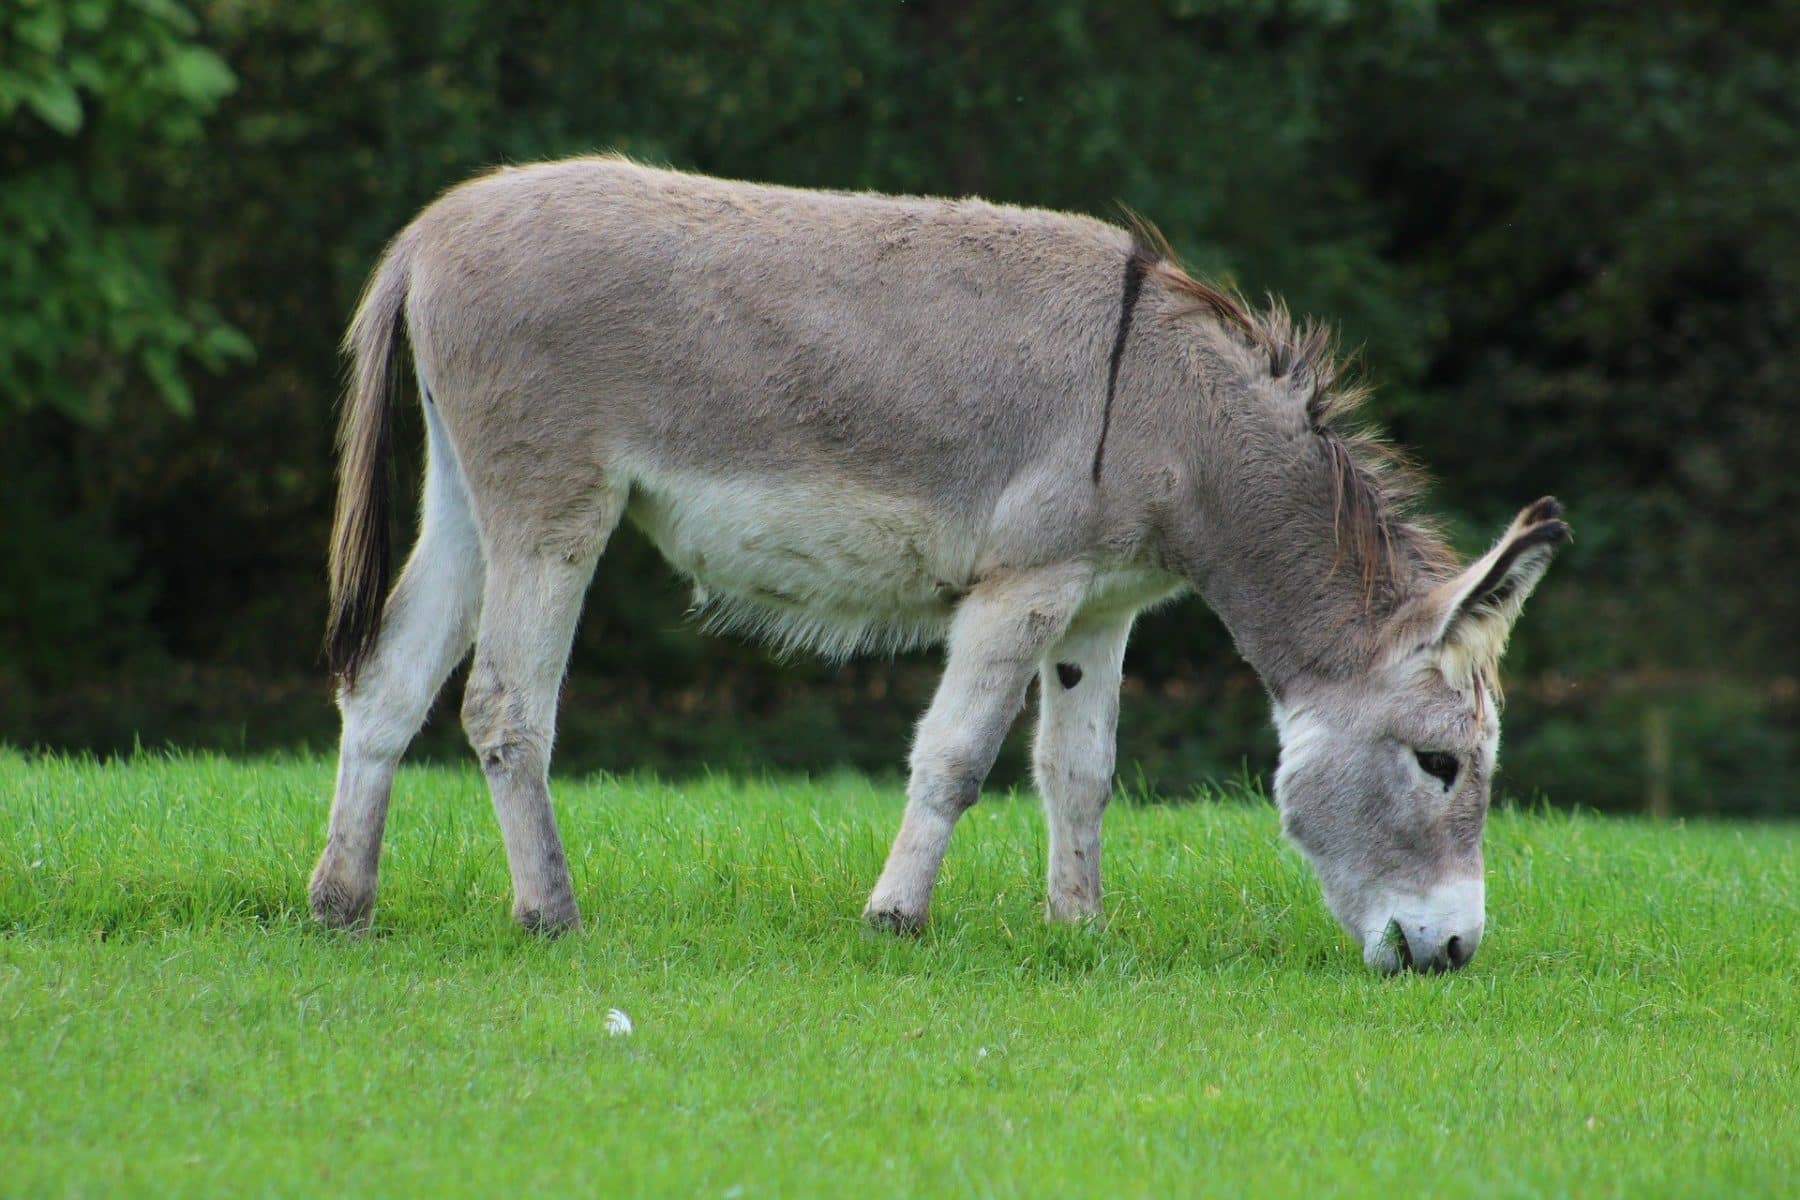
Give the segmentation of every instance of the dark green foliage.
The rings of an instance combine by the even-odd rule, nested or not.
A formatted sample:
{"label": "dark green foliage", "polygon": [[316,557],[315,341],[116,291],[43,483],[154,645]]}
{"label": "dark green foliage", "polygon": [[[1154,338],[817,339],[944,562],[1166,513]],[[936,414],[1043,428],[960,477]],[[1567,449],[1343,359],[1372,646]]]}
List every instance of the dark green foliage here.
{"label": "dark green foliage", "polygon": [[85,423],[104,423],[118,402],[133,403],[144,390],[180,412],[192,410],[192,395],[182,368],[183,356],[215,369],[249,354],[249,344],[205,303],[180,297],[170,278],[172,232],[161,195],[166,155],[199,141],[203,119],[234,86],[234,76],[217,52],[200,42],[197,20],[174,0],[20,0],[0,14],[0,167],[6,181],[0,192],[0,421],[9,407],[49,406]]}
{"label": "dark green foliage", "polygon": [[[605,148],[714,173],[810,185],[961,194],[1104,213],[1120,201],[1156,220],[1197,269],[1338,321],[1378,384],[1377,413],[1433,468],[1461,546],[1473,553],[1526,501],[1552,491],[1566,502],[1577,538],[1529,609],[1511,656],[1506,787],[1604,807],[1640,806],[1658,772],[1678,808],[1793,812],[1800,493],[1796,474],[1800,247],[1800,32],[1791,6],[1274,3],[755,3],[739,0],[553,6],[453,0],[143,3],[43,0],[0,16],[0,416],[8,523],[0,532],[0,737],[106,746],[143,736],[258,744],[329,739],[333,722],[316,662],[339,331],[382,242],[440,189],[492,164]],[[930,661],[775,668],[758,648],[700,638],[680,620],[684,594],[639,538],[624,536],[604,561],[578,645],[561,748],[570,765],[900,765],[906,728],[930,689]],[[1165,787],[1271,760],[1259,693],[1213,618],[1187,603],[1144,621],[1134,648],[1122,753]],[[1665,712],[1670,765],[1651,771],[1644,736],[1650,708]],[[401,426],[403,492],[416,480],[416,417]],[[440,720],[425,744],[451,752],[457,733]],[[1015,742],[1002,773],[1017,778],[1025,757]]]}

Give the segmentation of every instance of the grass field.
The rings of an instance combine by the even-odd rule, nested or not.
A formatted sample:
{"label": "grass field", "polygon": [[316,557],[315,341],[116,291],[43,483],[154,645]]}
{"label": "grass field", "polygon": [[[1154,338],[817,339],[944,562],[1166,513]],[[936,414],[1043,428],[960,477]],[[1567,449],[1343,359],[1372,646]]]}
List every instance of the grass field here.
{"label": "grass field", "polygon": [[[353,939],[316,930],[305,915],[304,883],[324,825],[329,762],[146,756],[111,765],[0,754],[0,1194],[885,1196],[1218,1195],[1791,1195],[1800,1184],[1800,835],[1793,827],[1665,826],[1506,810],[1489,829],[1490,930],[1474,966],[1456,976],[1375,978],[1335,928],[1266,803],[1117,804],[1108,819],[1108,927],[1049,929],[1039,919],[1043,833],[1028,797],[990,798],[958,830],[929,932],[915,941],[865,935],[857,916],[900,811],[899,789],[861,781],[563,780],[558,802],[587,931],[552,942],[514,932],[499,838],[476,770],[408,769],[396,790],[375,936]],[[628,1012],[636,1032],[609,1036],[605,1015]]]}

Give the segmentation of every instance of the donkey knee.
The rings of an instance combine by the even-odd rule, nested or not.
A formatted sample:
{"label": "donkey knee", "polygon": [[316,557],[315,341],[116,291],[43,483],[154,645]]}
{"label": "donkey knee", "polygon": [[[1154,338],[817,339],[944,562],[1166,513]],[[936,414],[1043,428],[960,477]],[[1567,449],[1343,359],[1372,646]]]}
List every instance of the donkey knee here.
{"label": "donkey knee", "polygon": [[977,803],[989,764],[965,746],[918,748],[911,757],[911,795],[940,815],[953,820]]}
{"label": "donkey knee", "polygon": [[547,765],[549,739],[546,732],[535,728],[523,712],[522,696],[516,689],[510,688],[491,670],[478,665],[472,673],[464,694],[461,717],[465,734],[485,773],[512,772],[522,768],[541,769]]}
{"label": "donkey knee", "polygon": [[1034,758],[1034,778],[1041,795],[1059,805],[1096,813],[1104,811],[1111,799],[1115,780],[1112,762],[1070,762],[1058,756],[1047,755],[1040,751]]}

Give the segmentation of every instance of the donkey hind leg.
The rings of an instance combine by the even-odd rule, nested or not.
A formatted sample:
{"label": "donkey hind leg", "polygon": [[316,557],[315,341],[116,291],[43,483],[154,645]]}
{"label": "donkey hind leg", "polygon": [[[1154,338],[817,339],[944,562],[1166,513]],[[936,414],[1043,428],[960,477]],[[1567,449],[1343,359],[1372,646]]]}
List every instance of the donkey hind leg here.
{"label": "donkey hind leg", "polygon": [[401,577],[386,604],[375,652],[360,672],[353,687],[341,690],[337,700],[343,718],[339,762],[327,843],[310,881],[309,900],[314,917],[331,926],[356,927],[369,921],[375,896],[381,841],[394,773],[402,753],[416,734],[445,678],[469,650],[479,610],[483,578],[482,553],[465,483],[435,411],[429,403],[425,407],[428,454],[419,537]]}
{"label": "donkey hind leg", "polygon": [[1112,791],[1122,662],[1134,615],[1125,613],[1090,622],[1084,617],[1045,655],[1040,673],[1039,724],[1034,750],[1034,773],[1045,810],[1049,834],[1047,915],[1051,920],[1066,921],[1101,916],[1100,823]]}
{"label": "donkey hind leg", "polygon": [[877,927],[909,932],[921,928],[955,822],[972,804],[1021,705],[1041,654],[1062,635],[1080,601],[1089,574],[1085,567],[1064,564],[981,584],[960,604],[951,624],[946,668],[933,700],[918,729],[912,754],[907,804],[901,828],[865,910],[865,919]]}
{"label": "donkey hind leg", "polygon": [[552,933],[580,927],[580,919],[547,784],[558,696],[585,591],[603,547],[624,511],[624,496],[603,494],[576,534],[489,560],[475,659],[462,708],[464,728],[486,775],[507,854],[514,892],[513,918],[528,931]]}

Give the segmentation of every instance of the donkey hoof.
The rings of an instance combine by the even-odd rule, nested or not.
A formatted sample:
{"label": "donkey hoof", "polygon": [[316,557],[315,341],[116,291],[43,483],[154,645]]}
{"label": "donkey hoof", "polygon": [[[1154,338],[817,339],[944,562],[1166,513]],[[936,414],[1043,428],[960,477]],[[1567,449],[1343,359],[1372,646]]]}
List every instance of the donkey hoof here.
{"label": "donkey hoof", "polygon": [[327,927],[335,929],[360,930],[367,928],[371,921],[374,898],[373,890],[351,887],[335,876],[315,876],[309,885],[309,906],[315,920]]}
{"label": "donkey hoof", "polygon": [[864,912],[864,919],[868,928],[876,933],[915,936],[921,933],[926,923],[926,914],[909,912],[897,909],[870,909]]}
{"label": "donkey hoof", "polygon": [[523,930],[530,934],[547,937],[554,937],[565,933],[578,932],[581,928],[581,918],[574,902],[571,898],[562,902],[516,907],[513,914],[515,920]]}
{"label": "donkey hoof", "polygon": [[1047,924],[1094,928],[1103,926],[1105,921],[1103,909],[1099,902],[1085,899],[1063,900],[1052,899],[1046,903],[1045,916]]}

